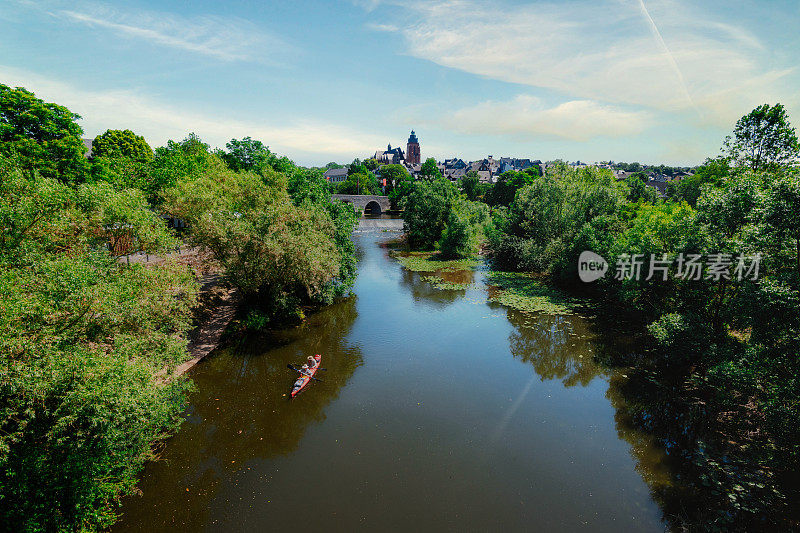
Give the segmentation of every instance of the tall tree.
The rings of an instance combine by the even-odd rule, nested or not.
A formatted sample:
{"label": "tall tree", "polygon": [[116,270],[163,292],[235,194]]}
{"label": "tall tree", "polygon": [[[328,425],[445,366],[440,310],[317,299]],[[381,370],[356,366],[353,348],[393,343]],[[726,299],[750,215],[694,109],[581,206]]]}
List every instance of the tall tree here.
{"label": "tall tree", "polygon": [[153,149],[148,145],[143,136],[139,136],[130,130],[112,130],[110,129],[94,138],[92,145],[92,157],[106,157],[111,158],[120,157],[124,157],[136,160],[146,160],[153,159]]}
{"label": "tall tree", "polygon": [[277,157],[261,141],[255,140],[248,136],[240,140],[233,139],[226,144],[227,151],[221,155],[223,159],[231,170],[238,171],[252,171],[258,173],[270,166],[271,161]]}
{"label": "tall tree", "polygon": [[7,155],[15,154],[17,163],[27,172],[38,171],[42,176],[73,183],[82,182],[88,169],[88,163],[85,157],[86,148],[82,140],[83,130],[76,122],[80,116],[57,104],[44,102],[29,91],[21,87],[15,88],[0,84],[0,154]]}
{"label": "tall tree", "polygon": [[783,164],[791,163],[800,157],[800,145],[795,131],[788,121],[784,106],[779,103],[774,106],[763,104],[738,120],[735,126],[733,135],[726,138],[724,149],[732,160],[739,166],[745,166],[755,171],[773,169]]}

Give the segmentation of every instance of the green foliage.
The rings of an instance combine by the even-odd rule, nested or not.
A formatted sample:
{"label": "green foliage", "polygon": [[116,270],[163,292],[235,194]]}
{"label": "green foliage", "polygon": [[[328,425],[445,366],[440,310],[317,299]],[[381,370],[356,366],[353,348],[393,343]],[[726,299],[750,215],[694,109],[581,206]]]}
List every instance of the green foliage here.
{"label": "green foliage", "polygon": [[95,137],[92,143],[92,157],[119,158],[121,157],[136,160],[147,160],[152,159],[154,155],[151,148],[142,136],[138,136],[130,130],[109,130],[104,133]]}
{"label": "green foliage", "polygon": [[121,231],[143,244],[162,245],[170,239],[165,227],[149,209],[140,190],[116,190],[105,183],[72,188],[55,179],[27,174],[16,161],[0,158],[0,217],[4,229],[0,244],[0,328],[0,486],[0,522],[9,530],[25,531],[90,530],[109,526],[115,518],[115,503],[120,495],[132,492],[138,470],[152,455],[151,444],[169,434],[179,421],[188,385],[185,380],[175,380],[158,387],[154,374],[186,360],[186,336],[198,286],[188,269],[169,264],[148,268],[139,265],[123,266],[104,250],[109,238]]}
{"label": "green foliage", "polygon": [[411,182],[412,179],[405,167],[398,164],[388,164],[380,167],[380,178],[386,181],[385,191],[387,195],[391,195],[392,192],[401,187],[403,182]]}
{"label": "green foliage", "polygon": [[492,206],[509,206],[513,201],[518,190],[533,183],[535,179],[541,176],[539,166],[534,166],[519,172],[515,171],[507,171],[499,176],[497,182],[488,189],[485,194],[485,202]]}
{"label": "green foliage", "polygon": [[707,159],[704,164],[696,168],[694,173],[684,177],[679,181],[669,183],[667,189],[667,196],[671,199],[677,201],[685,201],[690,205],[695,207],[701,194],[703,186],[719,186],[724,178],[730,175],[732,171],[728,158],[720,157],[715,159]]}
{"label": "green foliage", "polygon": [[431,181],[443,177],[441,172],[438,167],[437,161],[433,158],[428,158],[422,163],[420,173],[420,179],[425,180]]}
{"label": "green foliage", "polygon": [[626,199],[628,191],[626,186],[617,182],[609,171],[593,167],[574,169],[562,163],[548,167],[547,175],[535,179],[528,185],[519,190],[509,210],[507,220],[501,223],[505,230],[493,233],[490,240],[490,257],[497,267],[515,270],[549,271],[568,250],[573,239],[583,225],[598,216],[615,214]]}
{"label": "green foliage", "polygon": [[290,172],[297,167],[286,157],[279,157],[270,151],[262,142],[247,136],[241,140],[233,139],[226,144],[227,152],[220,152],[220,155],[230,169],[237,172],[246,171],[258,174],[270,169],[280,172]]}
{"label": "green foliage", "polygon": [[439,255],[434,252],[412,252],[408,253],[393,253],[392,256],[406,269],[415,272],[451,272],[467,270],[475,270],[480,262],[474,258],[451,260],[444,259]]}
{"label": "green foliage", "polygon": [[212,155],[209,150],[209,146],[193,133],[180,142],[168,140],[167,145],[156,149],[146,191],[152,200],[159,199],[161,192],[173,187],[180,178],[197,178],[207,169],[211,161]]}
{"label": "green foliage", "polygon": [[228,277],[249,300],[271,314],[276,319],[297,319],[301,305],[323,300],[326,288],[340,272],[339,254],[334,239],[336,227],[328,212],[320,206],[307,202],[298,209],[288,195],[285,175],[269,170],[261,175],[231,172],[219,159],[211,162],[207,171],[197,179],[183,179],[165,193],[166,206],[171,213],[187,221],[191,227],[191,240],[209,249],[224,268]]}
{"label": "green foliage", "polygon": [[653,204],[657,202],[657,194],[654,188],[647,186],[641,177],[637,176],[630,176],[625,180],[629,188],[628,201],[633,202],[637,202],[641,201]]}
{"label": "green foliage", "polygon": [[795,130],[790,125],[784,106],[779,103],[774,106],[763,104],[738,120],[734,129],[733,136],[726,139],[725,150],[730,158],[739,166],[746,167],[754,171],[773,170],[779,167],[796,161],[800,155],[800,146]]}
{"label": "green foliage", "polygon": [[449,258],[457,258],[470,257],[477,254],[481,245],[485,238],[486,228],[490,221],[488,207],[482,203],[469,201],[462,197],[456,200],[449,213],[445,228],[441,235],[440,248],[442,255]]}
{"label": "green foliage", "polygon": [[46,103],[24,88],[12,88],[0,83],[0,155],[15,156],[19,167],[29,175],[37,173],[44,177],[57,179],[67,183],[76,183],[84,180],[88,164],[85,155],[86,149],[82,140],[83,130],[76,122],[80,117],[62,106],[52,103]]}
{"label": "green foliage", "polygon": [[462,177],[459,184],[459,188],[466,198],[471,201],[480,201],[491,187],[487,184],[481,184],[479,181],[479,177],[477,171],[473,171],[471,170]]}
{"label": "green foliage", "polygon": [[432,180],[424,180],[416,182],[413,190],[407,199],[404,216],[404,226],[407,234],[408,242],[412,249],[419,250],[431,250],[435,249],[449,220],[450,212],[454,207],[458,196],[458,191],[450,181],[443,178]]}
{"label": "green foliage", "polygon": [[362,165],[358,165],[354,172],[352,167],[347,179],[338,185],[337,192],[341,194],[379,195],[382,193],[380,185],[375,175],[370,172]]}

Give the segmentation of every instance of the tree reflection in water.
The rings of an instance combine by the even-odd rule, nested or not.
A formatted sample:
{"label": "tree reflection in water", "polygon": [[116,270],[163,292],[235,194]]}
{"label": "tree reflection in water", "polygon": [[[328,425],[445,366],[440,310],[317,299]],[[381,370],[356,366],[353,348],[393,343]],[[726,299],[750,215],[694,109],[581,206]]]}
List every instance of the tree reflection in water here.
{"label": "tree reflection in water", "polygon": [[579,317],[567,315],[552,315],[528,313],[509,309],[506,316],[515,329],[509,337],[510,351],[514,356],[533,366],[537,374],[544,380],[559,379],[567,388],[576,385],[587,386],[596,376],[603,374],[603,369],[594,361],[592,348],[595,335],[591,331],[587,322]]}
{"label": "tree reflection in water", "polygon": [[416,304],[426,305],[441,309],[447,307],[463,297],[466,290],[442,290],[435,287],[430,283],[422,279],[425,276],[431,276],[435,275],[446,281],[457,283],[472,283],[475,273],[471,271],[445,272],[439,272],[435,273],[431,272],[421,273],[402,269],[400,281],[403,286],[407,287],[413,298]]}
{"label": "tree reflection in water", "polygon": [[[219,488],[245,472],[256,461],[289,454],[296,450],[308,426],[325,418],[325,408],[337,395],[363,361],[361,350],[347,343],[347,335],[357,316],[355,296],[314,314],[302,327],[277,331],[261,336],[240,339],[231,347],[215,353],[201,364],[192,377],[198,390],[191,398],[186,421],[177,435],[169,440],[161,461],[148,464],[139,486],[142,495],[127,498],[123,503],[124,516],[114,529],[118,531],[138,531],[140,523],[161,524],[167,529],[177,527],[196,530],[209,523],[209,505]],[[285,397],[296,376],[286,368],[287,363],[302,364],[306,356],[323,353],[324,382],[315,382],[295,400],[290,401]]]}

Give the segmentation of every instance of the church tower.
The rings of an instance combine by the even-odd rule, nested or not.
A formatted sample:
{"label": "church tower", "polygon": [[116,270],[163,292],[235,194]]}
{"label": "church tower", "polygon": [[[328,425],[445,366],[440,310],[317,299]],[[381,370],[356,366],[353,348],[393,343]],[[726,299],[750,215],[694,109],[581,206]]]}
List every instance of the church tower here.
{"label": "church tower", "polygon": [[416,136],[414,131],[412,129],[410,136],[408,140],[406,156],[406,162],[410,164],[415,165],[420,164],[421,159],[420,148],[419,142]]}

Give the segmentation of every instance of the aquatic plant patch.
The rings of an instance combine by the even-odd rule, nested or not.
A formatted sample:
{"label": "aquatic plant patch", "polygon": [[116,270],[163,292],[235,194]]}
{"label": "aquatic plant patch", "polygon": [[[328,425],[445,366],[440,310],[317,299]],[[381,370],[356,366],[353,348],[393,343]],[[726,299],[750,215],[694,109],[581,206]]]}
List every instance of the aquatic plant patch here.
{"label": "aquatic plant patch", "polygon": [[455,260],[442,260],[437,252],[403,252],[391,251],[390,255],[396,259],[405,269],[416,272],[458,271],[465,270],[476,270],[481,263],[479,259],[475,258]]}
{"label": "aquatic plant patch", "polygon": [[577,309],[583,307],[587,304],[586,300],[575,298],[570,296],[542,281],[537,279],[526,273],[492,271],[487,273],[487,284],[494,286],[496,290],[490,291],[489,300],[524,312],[535,312],[558,315],[574,314]]}
{"label": "aquatic plant patch", "polygon": [[435,275],[423,276],[422,280],[431,284],[435,288],[441,290],[466,290],[475,287],[475,283],[459,283],[445,280]]}

